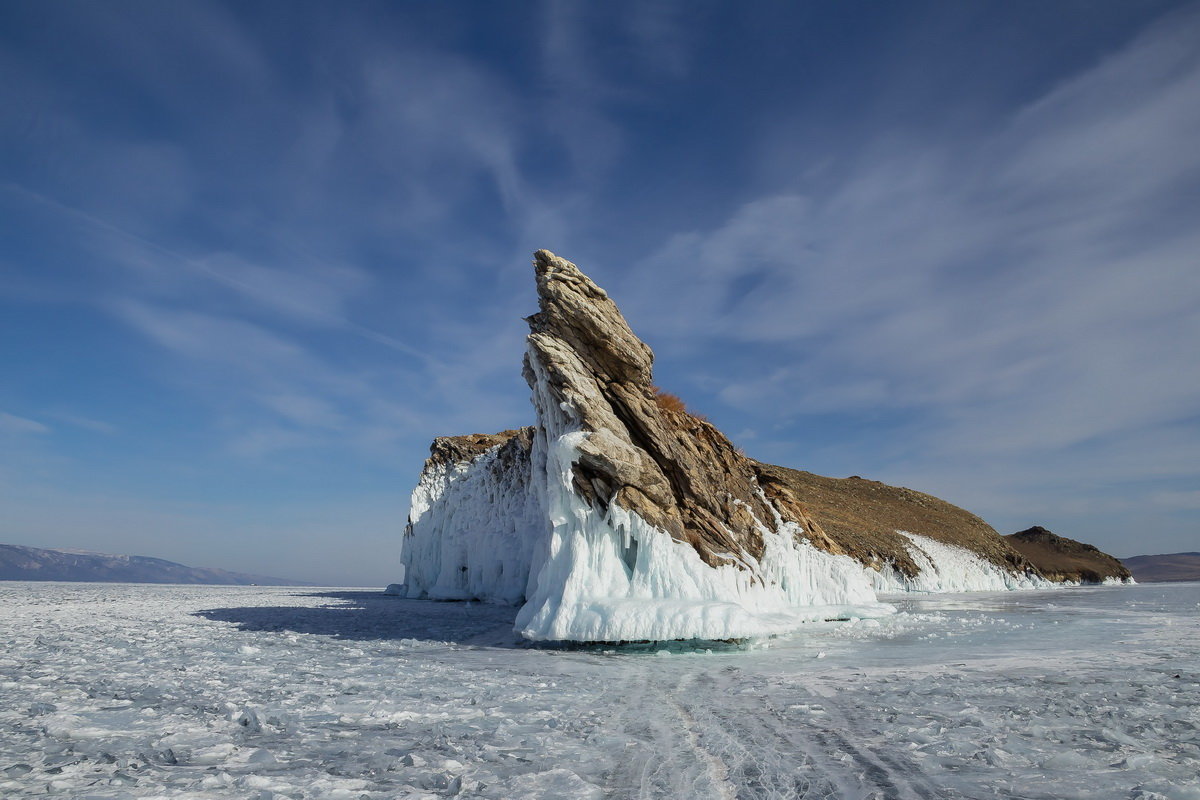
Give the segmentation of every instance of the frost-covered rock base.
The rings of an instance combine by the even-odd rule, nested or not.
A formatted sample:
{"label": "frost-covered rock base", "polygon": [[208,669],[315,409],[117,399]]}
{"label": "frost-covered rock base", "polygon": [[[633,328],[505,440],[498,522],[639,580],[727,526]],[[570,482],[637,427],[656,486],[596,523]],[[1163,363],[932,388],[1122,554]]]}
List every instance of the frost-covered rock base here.
{"label": "frost-covered rock base", "polygon": [[[596,642],[741,639],[778,634],[810,621],[849,616],[864,617],[891,613],[892,607],[877,603],[870,578],[859,561],[817,550],[794,523],[780,523],[778,531],[762,527],[765,548],[759,560],[709,567],[692,547],[655,528],[633,512],[612,504],[600,514],[572,490],[572,470],[584,432],[568,431],[556,436],[539,428],[527,457],[503,459],[502,452],[510,443],[495,445],[466,462],[446,463],[431,458],[414,492],[404,554],[405,585],[389,587],[389,592],[409,597],[449,600],[476,599],[522,606],[515,628],[529,640]],[[540,482],[530,486],[534,463]]]}
{"label": "frost-covered rock base", "polygon": [[993,591],[1052,588],[1053,583],[1034,573],[1018,573],[1005,570],[981,558],[970,550],[939,542],[930,538],[902,531],[902,535],[911,543],[909,548],[911,556],[920,566],[920,571],[910,577],[891,567],[872,572],[874,589],[883,593],[908,592],[952,592]]}
{"label": "frost-covered rock base", "polygon": [[634,335],[611,299],[573,264],[541,250],[535,260],[540,311],[532,316],[524,369],[536,414],[536,425],[518,431],[437,439],[416,488],[403,546],[404,584],[388,590],[411,598],[487,601],[521,606],[514,625],[521,636],[534,641],[607,642],[750,639],[778,634],[818,620],[879,617],[894,610],[876,599],[876,592],[932,592],[1040,588],[1050,583],[981,519],[934,497],[861,479],[831,479],[755,462],[742,454],[716,428],[652,386],[653,352]]}

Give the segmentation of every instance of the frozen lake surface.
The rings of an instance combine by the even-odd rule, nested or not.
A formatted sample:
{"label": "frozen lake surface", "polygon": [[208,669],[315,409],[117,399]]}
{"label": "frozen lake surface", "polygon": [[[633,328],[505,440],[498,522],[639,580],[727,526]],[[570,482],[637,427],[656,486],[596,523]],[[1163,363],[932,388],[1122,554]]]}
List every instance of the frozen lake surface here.
{"label": "frozen lake surface", "polygon": [[454,796],[496,798],[1122,798],[1200,798],[1200,583],[892,598],[901,612],[883,620],[814,624],[800,634],[749,650],[659,653],[563,652],[517,646],[510,631],[515,608],[406,600],[353,590],[79,584],[0,583],[0,797],[141,798],[393,798]]}

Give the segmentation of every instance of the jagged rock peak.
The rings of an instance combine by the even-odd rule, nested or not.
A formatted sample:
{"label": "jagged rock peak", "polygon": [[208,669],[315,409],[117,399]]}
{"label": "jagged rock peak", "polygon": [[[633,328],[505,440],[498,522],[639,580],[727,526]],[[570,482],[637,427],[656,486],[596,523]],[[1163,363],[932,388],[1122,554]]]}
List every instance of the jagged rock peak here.
{"label": "jagged rock peak", "polygon": [[604,290],[598,286],[573,263],[556,256],[548,250],[538,250],[534,262],[540,311],[527,319],[533,332],[554,335],[569,345],[603,381],[619,380],[650,386],[654,353],[632,331],[615,304]]}
{"label": "jagged rock peak", "polygon": [[[572,263],[541,249],[534,258],[540,311],[528,319],[531,331],[524,375],[534,392],[540,428],[560,429],[550,418],[569,408],[572,418],[561,428],[585,431],[573,469],[575,491],[600,512],[615,503],[692,547],[708,565],[756,563],[763,556],[763,532],[791,522],[797,534],[825,552],[849,555],[864,564],[888,563],[905,575],[914,575],[919,567],[910,557],[909,542],[894,529],[920,529],[949,544],[968,547],[1004,569],[1022,572],[1029,566],[990,526],[963,510],[921,494],[864,481],[858,486],[828,479],[820,487],[799,473],[750,460],[709,422],[660,402],[652,383],[653,352],[632,331],[610,296]],[[864,506],[874,511],[854,515],[851,527],[843,524],[849,509]],[[831,492],[841,500],[827,507],[820,501]],[[868,518],[882,517],[881,525]]]}
{"label": "jagged rock peak", "polygon": [[[557,431],[574,429],[588,433],[579,443],[574,479],[575,490],[600,512],[612,503],[634,512],[678,541],[689,543],[706,563],[714,565],[736,561],[743,555],[761,556],[761,528],[773,525],[774,516],[755,485],[752,465],[715,427],[685,412],[660,405],[652,383],[653,351],[634,334],[608,294],[570,262],[542,249],[534,255],[540,311],[528,319],[531,329],[525,374],[534,393],[541,427]],[[558,423],[545,417],[557,415],[560,408],[570,409],[571,419]]]}

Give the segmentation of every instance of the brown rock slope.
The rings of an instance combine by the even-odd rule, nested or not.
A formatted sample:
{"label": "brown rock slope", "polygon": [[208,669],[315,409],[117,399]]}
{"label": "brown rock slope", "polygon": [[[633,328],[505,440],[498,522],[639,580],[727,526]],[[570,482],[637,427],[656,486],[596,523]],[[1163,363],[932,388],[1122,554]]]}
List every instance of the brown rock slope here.
{"label": "brown rock slope", "polygon": [[917,533],[944,543],[972,550],[989,561],[1014,572],[1027,572],[1031,564],[987,523],[970,512],[931,495],[858,477],[841,479],[755,462],[755,468],[764,491],[777,506],[794,497],[811,522],[805,527],[819,533],[812,541],[819,544],[824,539],[832,542],[823,549],[848,553],[865,564],[877,566],[882,562],[891,562],[904,574],[911,576],[917,571],[897,530]]}
{"label": "brown rock slope", "polygon": [[531,331],[525,369],[543,425],[552,425],[556,415],[569,414],[561,426],[586,431],[574,472],[575,491],[600,511],[613,502],[693,547],[710,567],[740,561],[742,552],[757,559],[762,550],[761,525],[774,529],[779,521],[800,523],[813,544],[829,552],[849,555],[868,565],[890,562],[908,576],[916,572],[900,529],[966,548],[1013,572],[1031,572],[1034,568],[993,529],[976,516],[929,495],[856,478],[837,480],[748,460],[715,426],[661,400],[652,384],[653,353],[631,330],[612,299],[572,263],[543,250],[534,254],[540,312],[528,318]]}
{"label": "brown rock slope", "polygon": [[1114,557],[1104,553],[1094,546],[1056,535],[1041,526],[1034,527],[1004,537],[1013,548],[1019,552],[1033,564],[1049,579],[1062,582],[1101,583],[1108,578],[1123,580],[1133,577],[1130,570]]}

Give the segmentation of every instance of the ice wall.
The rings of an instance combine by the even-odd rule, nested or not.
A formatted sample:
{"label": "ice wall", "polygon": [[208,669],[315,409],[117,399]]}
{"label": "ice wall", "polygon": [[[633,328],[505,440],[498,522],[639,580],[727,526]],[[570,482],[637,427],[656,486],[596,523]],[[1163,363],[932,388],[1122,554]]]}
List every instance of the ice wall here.
{"label": "ice wall", "polygon": [[468,463],[428,463],[412,496],[411,508],[402,546],[402,561],[405,571],[404,584],[393,591],[408,597],[440,599],[477,599],[514,605],[525,598],[533,551],[540,544],[544,546],[549,525],[536,495],[529,488],[531,474],[528,456],[518,452],[514,458],[501,459],[502,445],[497,445]]}

